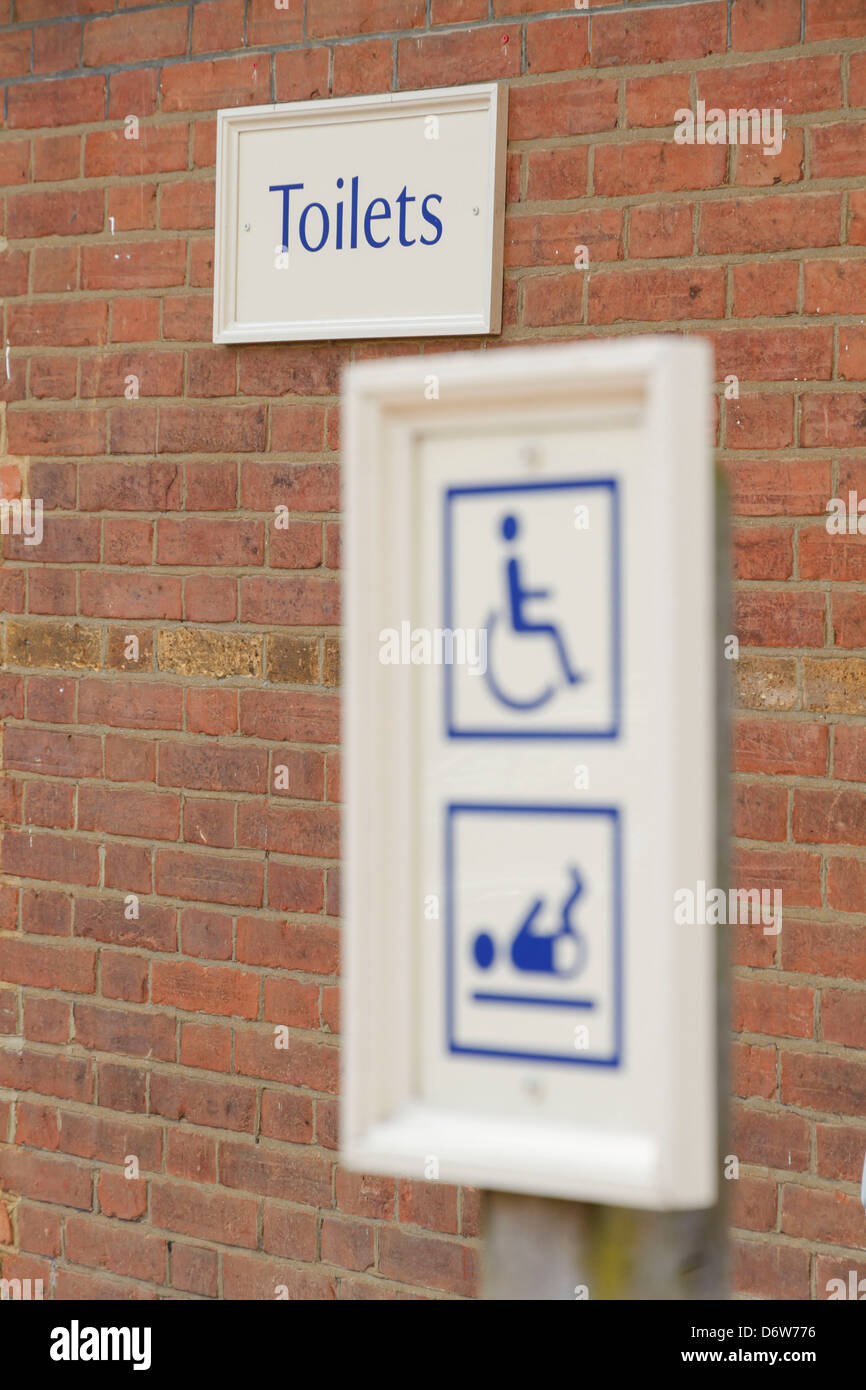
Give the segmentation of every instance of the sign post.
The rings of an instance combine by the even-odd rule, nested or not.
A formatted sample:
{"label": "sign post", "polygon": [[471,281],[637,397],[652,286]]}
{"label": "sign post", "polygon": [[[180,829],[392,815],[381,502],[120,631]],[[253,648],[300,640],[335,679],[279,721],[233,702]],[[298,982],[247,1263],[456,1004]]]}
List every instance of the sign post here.
{"label": "sign post", "polygon": [[[726,1211],[722,1193],[713,1207],[692,1212],[648,1212],[488,1191],[482,1205],[483,1264],[481,1296],[488,1300],[527,1300],[566,1301],[588,1298],[621,1301],[674,1300],[719,1300],[728,1296]],[[728,882],[728,791],[727,768],[729,669],[722,657],[724,639],[729,630],[727,562],[730,549],[721,475],[716,473],[716,617],[717,883]],[[727,1136],[729,977],[729,953],[723,933],[716,935],[717,1105],[717,1171],[723,1172]]]}
{"label": "sign post", "polygon": [[[716,932],[674,921],[675,894],[716,878],[716,723],[714,503],[709,424],[711,359],[706,345],[667,338],[363,364],[347,376],[347,995],[341,1146],[346,1165],[365,1171],[470,1184],[487,1189],[488,1297],[569,1297],[590,1281],[588,1296],[633,1297],[660,1231],[682,1233],[667,1245],[673,1288],[697,1250],[716,1242],[717,1157]],[[544,1235],[546,1272],[532,1275],[532,1287],[560,1293],[500,1292],[532,1265],[518,1249],[529,1227]]]}

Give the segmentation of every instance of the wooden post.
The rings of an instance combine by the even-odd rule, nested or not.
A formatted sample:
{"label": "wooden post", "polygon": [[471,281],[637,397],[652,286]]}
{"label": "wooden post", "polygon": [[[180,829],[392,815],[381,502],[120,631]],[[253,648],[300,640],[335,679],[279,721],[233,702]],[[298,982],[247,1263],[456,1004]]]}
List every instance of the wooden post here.
{"label": "wooden post", "polygon": [[[589,1300],[594,1301],[715,1300],[727,1297],[727,1235],[724,1164],[727,1147],[729,1020],[729,955],[726,928],[697,928],[717,931],[717,1068],[720,1195],[716,1207],[695,1211],[658,1212],[496,1192],[484,1193],[482,1212],[482,1298],[489,1300]],[[728,531],[724,483],[719,469],[716,474],[717,792],[717,885],[727,885],[729,870],[728,827],[728,775],[730,664],[724,657],[724,639],[729,632]]]}

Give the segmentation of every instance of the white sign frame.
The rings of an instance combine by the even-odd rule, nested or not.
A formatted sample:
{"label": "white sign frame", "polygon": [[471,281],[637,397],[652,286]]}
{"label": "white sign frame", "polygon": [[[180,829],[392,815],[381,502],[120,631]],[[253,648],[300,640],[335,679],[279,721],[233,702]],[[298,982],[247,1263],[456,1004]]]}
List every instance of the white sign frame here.
{"label": "white sign frame", "polygon": [[639,464],[653,475],[651,529],[662,609],[652,618],[665,708],[659,736],[671,757],[669,775],[658,789],[658,818],[645,831],[671,885],[712,882],[715,865],[714,491],[711,443],[712,353],[700,339],[658,338],[437,356],[438,400],[426,399],[423,360],[353,364],[344,375],[346,523],[344,586],[346,609],[344,745],[346,763],[344,1021],[340,1131],[341,1161],[353,1170],[646,1208],[687,1209],[711,1206],[717,1197],[716,927],[677,927],[657,892],[648,913],[659,934],[655,1006],[668,1025],[648,1029],[631,1049],[651,1050],[658,1100],[644,1133],[593,1132],[580,1123],[533,1121],[509,1113],[474,1113],[464,1105],[432,1105],[417,1093],[418,992],[411,923],[423,914],[417,875],[419,796],[413,781],[417,727],[412,678],[395,679],[395,668],[381,666],[376,636],[409,592],[414,555],[409,496],[415,443],[432,429],[484,418],[499,430],[511,411],[525,433],[527,409],[540,421],[559,411],[578,409],[589,424],[603,412],[636,412],[640,422]]}
{"label": "white sign frame", "polygon": [[[314,340],[376,337],[498,334],[501,327],[508,88],[506,84],[488,83],[458,87],[224,109],[217,112],[216,194],[213,341],[223,343]],[[484,112],[487,119],[485,185],[477,190],[478,216],[484,220],[484,265],[479,267],[479,277],[486,290],[481,313],[380,315],[376,313],[360,318],[345,318],[335,314],[308,322],[283,319],[261,322],[240,322],[237,317],[238,240],[241,233],[238,188],[239,141],[241,134],[281,127],[313,128],[329,123],[360,122],[370,124],[414,111],[437,118],[450,113]]]}

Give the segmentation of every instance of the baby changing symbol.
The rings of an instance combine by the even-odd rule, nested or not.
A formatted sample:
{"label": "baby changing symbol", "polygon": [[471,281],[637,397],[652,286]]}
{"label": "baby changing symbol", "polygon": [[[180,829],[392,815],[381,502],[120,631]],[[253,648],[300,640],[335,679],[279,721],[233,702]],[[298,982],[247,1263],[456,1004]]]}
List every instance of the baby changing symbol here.
{"label": "baby changing symbol", "polygon": [[[452,1053],[547,1061],[572,1065],[617,1065],[620,1052],[620,928],[621,856],[619,811],[614,806],[537,804],[472,801],[447,806],[445,838],[445,950],[448,1050]],[[574,1046],[574,1015],[591,1024],[592,1046],[578,1051]]]}
{"label": "baby changing symbol", "polygon": [[[568,870],[569,888],[561,904],[559,924],[552,931],[544,929],[543,920],[546,901],[543,896],[535,899],[522,917],[510,943],[510,960],[516,971],[567,978],[578,976],[586,961],[587,945],[573,919],[577,902],[583,890],[583,881],[577,869],[570,865]],[[497,955],[497,944],[489,930],[480,930],[473,944],[475,962],[485,971],[493,965]]]}

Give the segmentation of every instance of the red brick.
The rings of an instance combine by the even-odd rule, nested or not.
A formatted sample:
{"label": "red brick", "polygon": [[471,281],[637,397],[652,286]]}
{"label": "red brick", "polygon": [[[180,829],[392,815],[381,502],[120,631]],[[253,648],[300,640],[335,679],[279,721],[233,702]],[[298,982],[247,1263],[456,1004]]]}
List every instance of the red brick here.
{"label": "red brick", "polygon": [[776,527],[750,527],[736,529],[732,534],[733,551],[732,555],[734,576],[738,579],[757,580],[784,580],[793,577],[793,533],[791,529]]}
{"label": "red brick", "polygon": [[161,1180],[152,1183],[151,1202],[151,1220],[160,1227],[193,1237],[220,1242],[252,1249],[256,1247],[256,1201],[251,1198],[223,1192],[209,1192],[193,1185]]}
{"label": "red brick", "polygon": [[[6,229],[9,237],[14,238],[73,235],[102,232],[104,224],[104,197],[101,189],[22,192],[8,199]],[[58,178],[77,176],[77,158],[72,171],[55,170],[47,176]]]}
{"label": "red brick", "polygon": [[317,1256],[317,1225],[315,1212],[285,1208],[266,1200],[264,1208],[263,1249],[269,1253],[304,1262],[315,1261]]}
{"label": "red brick", "polygon": [[449,1242],[428,1237],[414,1236],[391,1227],[384,1227],[380,1234],[379,1266],[382,1273],[391,1278],[415,1285],[468,1296],[475,1295],[478,1276],[477,1252],[469,1247],[461,1247]]}
{"label": "red brick", "polygon": [[860,1249],[866,1236],[866,1216],[857,1198],[846,1193],[792,1184],[786,1184],[782,1190],[782,1230],[789,1235]]}
{"label": "red brick", "polygon": [[629,255],[634,258],[670,257],[690,254],[693,240],[692,222],[693,216],[691,204],[663,203],[637,206],[631,210],[629,222]]}
{"label": "red brick", "polygon": [[203,966],[190,962],[155,961],[152,970],[152,996],[154,1003],[167,1005],[184,1011],[255,1018],[258,1012],[259,978],[254,974],[230,968],[221,969],[211,965]]}
{"label": "red brick", "polygon": [[[127,114],[136,114],[140,118],[154,114],[157,107],[158,74],[156,68],[116,72],[111,74],[109,81],[109,93],[108,118],[124,120]],[[94,8],[101,8],[101,0],[93,0]]]}
{"label": "red brick", "polygon": [[[147,1205],[147,1187],[145,1182],[134,1179],[129,1179],[124,1175],[104,1171],[99,1174],[97,1185],[98,1200],[100,1209],[104,1215],[127,1221],[139,1220],[145,1213]],[[126,1232],[112,1232],[115,1238],[124,1239]],[[85,1258],[78,1261],[86,1264],[91,1262]]]}
{"label": "red brick", "polygon": [[237,959],[245,963],[322,974],[333,974],[337,967],[337,952],[338,934],[335,928],[325,924],[286,923],[253,917],[240,917],[237,924]]}
{"label": "red brick", "polygon": [[604,144],[596,150],[594,166],[594,188],[600,196],[630,196],[636,193],[656,193],[697,188],[715,188],[724,182],[728,150],[723,146],[673,145],[669,142],[642,142],[623,145]]}
{"label": "red brick", "polygon": [[831,53],[810,57],[775,60],[734,67],[708,68],[700,72],[697,77],[698,99],[704,100],[707,107],[736,108],[781,109],[784,116],[837,109],[842,105],[841,66],[839,55]]}
{"label": "red brick", "polygon": [[792,446],[794,439],[794,397],[786,394],[762,395],[750,393],[725,402],[725,435],[726,447],[734,449],[776,449]]}
{"label": "red brick", "polygon": [[866,25],[861,5],[858,0],[806,0],[805,15],[805,42],[811,42],[839,38],[861,38],[866,32]]}
{"label": "red brick", "polygon": [[197,1024],[192,1022],[183,1023],[181,1033],[180,1062],[186,1066],[228,1074],[231,1069],[231,1033],[228,1028]]}
{"label": "red brick", "polygon": [[507,220],[505,238],[505,264],[509,267],[537,265],[573,266],[577,246],[587,247],[590,263],[621,259],[622,214],[619,210],[607,209],[597,212],[513,217]]}
{"label": "red brick", "polygon": [[[0,1182],[7,1191],[37,1200],[85,1210],[90,1209],[92,1181],[89,1169],[65,1159],[38,1156],[5,1148],[0,1150]],[[4,1262],[4,1275],[8,1271]]]}
{"label": "red brick", "polygon": [[168,288],[184,284],[186,262],[186,242],[178,240],[150,240],[140,242],[112,242],[84,245],[81,256],[81,288],[88,290],[108,290],[115,292],[122,290]]}
{"label": "red brick", "polygon": [[735,626],[741,642],[746,645],[763,647],[790,646],[808,646],[821,647],[824,643],[824,601],[822,595],[815,593],[785,593],[780,591],[762,592],[750,590],[737,595],[735,614]]}
{"label": "red brick", "polygon": [[265,980],[263,1016],[268,1021],[289,1027],[316,1030],[319,1022],[318,1000],[319,996],[318,985],[304,983],[291,979]]}
{"label": "red brick", "polygon": [[765,1168],[803,1171],[808,1167],[810,1156],[810,1124],[804,1118],[789,1112],[763,1110],[750,1105],[735,1105],[732,1112],[730,1142],[741,1163],[750,1164]]}
{"label": "red brick", "polygon": [[235,1066],[238,1074],[263,1078],[316,1091],[336,1094],[338,1087],[338,1054],[335,1048],[310,1042],[291,1034],[288,1050],[275,1047],[275,1030],[271,1028],[263,1032],[258,1030],[238,1031],[235,1044]]}
{"label": "red brick", "polygon": [[748,783],[736,782],[733,787],[732,807],[733,819],[733,833],[739,837],[763,841],[784,841],[787,837],[787,788],[780,786],[769,786],[763,783]]}
{"label": "red brick", "polygon": [[185,10],[176,11],[170,7],[145,14],[119,16],[89,20],[84,29],[83,62],[85,66],[104,66],[144,59],[178,56],[186,52],[187,40],[188,14]]}
{"label": "red brick", "polygon": [[[230,1299],[250,1299],[259,1301],[284,1296],[293,1301],[313,1301],[332,1300],[336,1298],[336,1285],[333,1277],[323,1272],[297,1270],[276,1260],[246,1257],[235,1254],[225,1254],[223,1260],[224,1296]],[[288,1295],[280,1294],[280,1290],[286,1290]]]}
{"label": "red brick", "polygon": [[839,241],[841,208],[840,194],[780,195],[706,203],[702,206],[698,236],[698,249],[705,254],[744,254],[779,251],[813,246],[818,247],[834,245]]}
{"label": "red brick", "polygon": [[791,986],[778,982],[747,978],[735,979],[734,992],[733,1025],[735,1031],[770,1035],[778,1037],[812,1038],[814,1032],[815,990],[804,986]]}
{"label": "red brick", "polygon": [[733,880],[739,889],[781,890],[785,906],[820,906],[820,856],[806,851],[781,850],[740,849],[736,853]]}
{"label": "red brick", "polygon": [[181,914],[182,945],[184,954],[209,957],[213,959],[229,959],[232,955],[232,918],[226,914],[205,911],[195,908],[184,908]]}
{"label": "red brick", "polygon": [[3,865],[6,872],[26,877],[85,885],[94,885],[99,881],[98,848],[94,843],[48,834],[35,834],[8,830],[3,834]]}
{"label": "red brick", "polygon": [[332,1164],[317,1153],[300,1154],[232,1141],[222,1141],[219,1150],[220,1179],[223,1186],[271,1197],[290,1200],[303,1205],[329,1206],[331,1200]]}
{"label": "red brick", "polygon": [[[333,95],[339,97],[360,94],[378,93],[390,89],[393,57],[392,59],[392,42],[383,38],[363,42],[334,46]],[[278,91],[280,80],[280,65],[284,55],[277,55],[277,73]]]}
{"label": "red brick", "polygon": [[216,0],[216,3],[196,4],[193,9],[192,43],[191,48],[193,53],[214,52],[243,46],[245,0]]}
{"label": "red brick", "polygon": [[190,843],[222,848],[232,848],[234,844],[234,809],[230,802],[223,800],[208,800],[201,798],[185,798],[183,825],[183,839]]}
{"label": "red brick", "polygon": [[255,1091],[251,1087],[240,1084],[226,1084],[201,1079],[156,1073],[151,1078],[151,1110],[172,1120],[186,1119],[191,1123],[204,1126],[252,1133],[255,1121]]}
{"label": "red brick", "polygon": [[820,1176],[860,1183],[863,1163],[862,1141],[858,1131],[848,1126],[825,1125],[820,1123],[815,1126],[817,1146],[817,1171]]}
{"label": "red brick", "polygon": [[232,690],[209,689],[201,690],[191,689],[187,691],[186,702],[187,726],[190,732],[209,734],[227,734],[237,732],[238,727],[237,704],[237,692]]}
{"label": "red brick", "polygon": [[263,866],[258,860],[231,859],[219,854],[206,855],[185,850],[180,851],[158,850],[156,857],[155,889],[160,894],[194,901],[224,903],[240,906],[261,906],[263,891]]}
{"label": "red brick", "polygon": [[157,524],[157,563],[172,565],[198,564],[210,567],[236,566],[245,568],[262,564],[264,557],[264,533],[262,524],[247,521],[161,518]]}
{"label": "red brick", "polygon": [[824,989],[821,995],[821,1024],[822,1036],[826,1041],[861,1050],[866,1049],[866,1012],[863,992],[850,989]]}
{"label": "red brick", "polygon": [[270,57],[264,53],[169,65],[161,69],[160,85],[163,113],[192,110],[214,110],[219,108],[260,104],[270,100]]}
{"label": "red brick", "polygon": [[159,450],[164,453],[258,451],[265,447],[265,411],[259,406],[196,406],[176,405],[163,407],[160,416]]}
{"label": "red brick", "polygon": [[863,398],[855,394],[828,392],[804,395],[801,404],[801,446],[806,448],[819,447],[860,447],[866,439],[866,415]]}
{"label": "red brick", "polygon": [[866,1092],[866,1066],[861,1062],[815,1053],[782,1052],[781,1099],[784,1104],[842,1115],[861,1115]]}
{"label": "red brick", "polygon": [[720,318],[724,312],[724,272],[720,267],[682,268],[678,267],[641,270],[603,271],[591,274],[589,282],[589,322],[604,324],[627,320],[635,322],[661,322],[669,319]]}
{"label": "red brick", "polygon": [[118,1053],[128,1056],[175,1060],[175,1021],[167,1014],[142,1013],[128,1008],[106,1008],[80,1003],[74,1009],[76,1041],[87,1050]]}
{"label": "red brick", "polygon": [[[734,766],[736,771],[774,775],[823,776],[827,773],[829,732],[827,726],[807,722],[786,723],[769,719],[739,719],[734,728]],[[836,776],[845,775],[838,770],[840,727],[837,731]]]}
{"label": "red brick", "polygon": [[25,984],[32,988],[55,989],[85,994],[94,993],[96,978],[96,952],[87,947],[66,942],[59,944],[35,944],[12,937],[0,937],[0,974],[7,983]]}
{"label": "red brick", "polygon": [[218,1292],[218,1273],[219,1257],[216,1251],[212,1251],[202,1247],[188,1246],[173,1240],[171,1251],[171,1284],[176,1289],[216,1299]]}
{"label": "red brick", "polygon": [[777,1185],[773,1181],[742,1174],[737,1181],[731,1184],[730,1219],[733,1227],[757,1231],[772,1231],[776,1228]]}
{"label": "red brick", "polygon": [[[310,0],[307,22],[309,35],[313,37],[336,37],[423,27],[425,21],[425,9],[423,0],[362,0],[349,0]],[[280,30],[272,31],[261,42],[271,42]]]}
{"label": "red brick", "polygon": [[732,1252],[732,1287],[736,1292],[755,1298],[783,1298],[787,1300],[809,1300],[811,1296],[809,1279],[810,1257],[807,1250],[790,1246],[775,1244],[763,1239],[734,1242]]}
{"label": "red brick", "polygon": [[177,840],[179,829],[180,798],[175,795],[97,786],[79,788],[79,829],[94,830],[109,834],[132,836],[140,835],[157,840]]}
{"label": "red brick", "polygon": [[572,15],[565,18],[531,22],[526,27],[526,46],[527,72],[532,73],[560,72],[579,68],[588,62],[588,17],[578,15]]}
{"label": "red brick", "polygon": [[[312,1141],[313,1127],[313,1102],[309,1096],[288,1092],[282,1088],[277,1091],[265,1089],[262,1096],[261,1123],[261,1133],[266,1136],[292,1143],[308,1143]],[[266,1225],[269,1204],[266,1203]]]}
{"label": "red brick", "polygon": [[524,140],[587,134],[615,129],[617,122],[617,82],[601,79],[587,79],[539,83],[511,88],[509,106],[509,139]]}
{"label": "red brick", "polygon": [[808,261],[804,268],[804,308],[807,313],[842,314],[862,312],[866,307],[866,260],[841,259],[828,261],[816,260]]}
{"label": "red brick", "polygon": [[732,281],[732,306],[735,317],[776,316],[796,313],[799,276],[799,265],[792,261],[783,261],[776,263],[762,261],[735,265],[731,267]]}
{"label": "red brick", "polygon": [[24,1201],[19,1204],[17,1211],[17,1221],[20,1250],[44,1255],[53,1258],[59,1257],[61,1252],[61,1240],[62,1218],[61,1213]]}
{"label": "red brick", "polygon": [[627,79],[625,86],[627,125],[634,127],[672,126],[675,111],[690,106],[688,74],[672,73],[661,76],[650,76]]}
{"label": "red brick", "polygon": [[758,51],[797,45],[800,41],[801,11],[800,0],[735,0],[732,11],[731,46],[736,51]]}
{"label": "red brick", "polygon": [[79,701],[79,718],[83,724],[107,724],[114,727],[143,728],[181,728],[182,688],[153,683],[144,683],[136,687],[120,681],[82,680]]}
{"label": "red brick", "polygon": [[813,516],[825,513],[827,500],[832,494],[831,468],[828,460],[808,460],[763,461],[736,458],[725,462],[731,493],[731,506],[735,515],[750,516]]}
{"label": "red brick", "polygon": [[13,85],[9,88],[7,121],[9,128],[35,128],[101,121],[104,116],[106,79],[102,76],[89,75],[52,81],[43,80],[28,84]]}
{"label": "red brick", "polygon": [[[329,50],[325,47],[308,47],[286,52],[277,53],[275,63],[275,90],[277,101],[309,100],[329,96]],[[389,86],[390,82],[390,45],[386,45],[389,53]],[[344,49],[338,48],[335,53],[346,53]]]}
{"label": "red brick", "polygon": [[399,1217],[401,1224],[420,1226],[437,1232],[457,1234],[457,1213],[458,1189],[443,1183],[426,1183],[402,1180],[398,1184]]}

